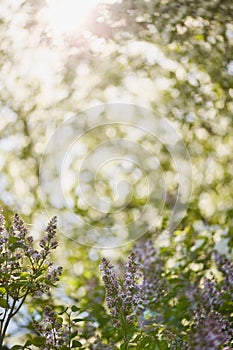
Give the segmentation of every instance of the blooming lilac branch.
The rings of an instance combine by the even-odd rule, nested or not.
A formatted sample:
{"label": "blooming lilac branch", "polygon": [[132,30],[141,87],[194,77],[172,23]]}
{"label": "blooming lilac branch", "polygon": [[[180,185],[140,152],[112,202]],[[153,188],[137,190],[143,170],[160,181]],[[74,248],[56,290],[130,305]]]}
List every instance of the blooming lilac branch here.
{"label": "blooming lilac branch", "polygon": [[142,297],[141,293],[142,289],[141,286],[138,281],[142,276],[139,269],[140,265],[137,261],[137,259],[135,253],[133,253],[135,252],[131,253],[125,265],[125,271],[124,275],[122,301],[123,299],[123,310],[126,315],[130,315],[137,312],[137,308],[141,306],[142,304]]}
{"label": "blooming lilac branch", "polygon": [[163,263],[151,239],[146,240],[142,240],[135,246],[134,251],[138,261],[140,263],[143,279],[142,285],[141,287],[142,291],[143,305],[146,306],[159,302],[163,296],[165,288],[165,278],[163,278],[164,268]]}
{"label": "blooming lilac branch", "polygon": [[65,344],[67,340],[69,335],[68,331],[64,326],[63,328],[62,319],[58,317],[56,313],[48,306],[46,306],[43,311],[43,320],[39,323],[36,324],[36,327],[37,331],[45,340],[44,344],[40,347],[41,350],[60,349],[62,345],[64,345]]}
{"label": "blooming lilac branch", "polygon": [[35,249],[33,239],[23,221],[18,214],[14,214],[13,225],[7,232],[5,225],[5,219],[1,210],[0,217],[0,303],[0,307],[4,310],[0,318],[0,346],[2,346],[11,319],[17,314],[29,295],[36,296],[37,293],[48,292],[51,285],[54,285],[58,281],[62,271],[62,267],[54,267],[49,258],[50,251],[58,246],[55,240],[56,228],[56,218],[53,218],[48,225],[45,237],[40,241],[41,251]]}
{"label": "blooming lilac branch", "polygon": [[224,290],[226,290],[230,295],[232,299],[233,297],[233,262],[231,261],[225,256],[221,254],[217,251],[214,251],[214,258],[219,271],[221,271],[224,277]]}
{"label": "blooming lilac branch", "polygon": [[116,316],[121,312],[122,300],[122,289],[120,284],[119,279],[115,273],[113,265],[106,259],[104,257],[102,260],[102,265],[101,263],[100,270],[102,271],[103,275],[102,279],[105,285],[106,291],[106,301],[107,305],[110,310],[111,314],[115,317]]}
{"label": "blooming lilac branch", "polygon": [[207,349],[218,350],[224,346],[224,350],[229,350],[231,349],[229,345],[233,335],[229,322],[220,314],[218,312],[212,311],[208,314],[206,313],[205,309],[201,309],[195,316],[195,323],[192,332],[190,332],[189,346],[188,349],[191,350],[202,350]]}

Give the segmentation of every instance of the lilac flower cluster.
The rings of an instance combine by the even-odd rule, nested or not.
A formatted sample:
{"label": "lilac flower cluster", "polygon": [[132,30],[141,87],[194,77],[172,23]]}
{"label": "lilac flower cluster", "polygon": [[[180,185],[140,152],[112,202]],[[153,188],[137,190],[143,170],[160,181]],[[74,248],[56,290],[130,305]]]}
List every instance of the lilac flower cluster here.
{"label": "lilac flower cluster", "polygon": [[45,292],[49,290],[49,286],[59,281],[62,271],[62,267],[54,267],[52,262],[49,260],[49,256],[52,250],[53,250],[58,246],[58,242],[55,239],[56,231],[56,227],[57,217],[52,218],[47,227],[45,231],[46,233],[44,237],[40,240],[39,245],[42,249],[39,251],[33,247],[33,237],[29,235],[29,231],[25,226],[23,220],[15,213],[13,224],[13,232],[18,235],[18,243],[22,243],[22,250],[19,252],[17,252],[17,257],[23,258],[25,255],[29,260],[31,264],[31,272],[34,276],[39,274],[43,267],[44,275],[44,281],[40,280],[40,284],[36,283],[39,291]]}
{"label": "lilac flower cluster", "polygon": [[210,311],[215,310],[216,310],[222,305],[223,301],[222,296],[223,298],[223,291],[219,289],[215,280],[211,279],[204,277],[201,288],[199,285],[196,280],[193,284],[188,285],[186,289],[185,296],[189,299],[192,310],[195,314],[199,308],[200,310],[200,306],[206,310]]}
{"label": "lilac flower cluster", "polygon": [[3,215],[3,211],[1,207],[0,208],[0,234],[2,235],[4,233],[5,229],[5,219]]}
{"label": "lilac flower cluster", "polygon": [[106,291],[106,302],[108,307],[110,311],[113,316],[117,316],[121,310],[122,301],[120,297],[120,294],[121,288],[119,279],[116,274],[114,270],[114,266],[105,258],[102,259],[102,263],[100,266],[100,270],[102,271],[103,275],[102,279],[105,285]]}
{"label": "lilac flower cluster", "polygon": [[141,287],[142,291],[143,305],[147,306],[152,303],[153,304],[159,302],[164,295],[165,287],[165,278],[163,278],[164,266],[162,261],[151,239],[147,239],[149,240],[144,240],[140,241],[138,245],[135,246],[134,250],[137,260],[140,264],[143,278],[142,286]]}
{"label": "lilac flower cluster", "polygon": [[223,297],[223,291],[220,291],[217,287],[217,285],[215,281],[205,278],[203,282],[203,289],[201,294],[203,303],[204,306],[205,304],[205,308],[210,310],[214,310],[220,306],[223,302],[222,295]]}
{"label": "lilac flower cluster", "polygon": [[195,323],[191,333],[190,331],[189,347],[187,348],[190,350],[203,350],[207,349],[218,350],[224,347],[224,350],[231,350],[231,347],[229,345],[233,335],[230,325],[227,319],[219,313],[215,311],[212,311],[208,314],[205,309],[201,309],[196,313],[195,318]]}
{"label": "lilac flower cluster", "polygon": [[221,271],[224,277],[224,289],[228,292],[230,293],[231,297],[233,297],[233,262],[231,261],[225,256],[219,253],[218,251],[214,251],[214,255],[215,261],[219,271]]}
{"label": "lilac flower cluster", "polygon": [[158,302],[164,293],[164,288],[165,280],[162,275],[164,270],[162,262],[158,255],[157,251],[154,247],[152,240],[146,240],[148,241],[143,241],[135,247],[124,267],[123,281],[115,273],[113,265],[105,258],[102,261],[101,270],[103,274],[102,278],[105,285],[106,293],[106,301],[112,315],[116,317],[123,315],[127,316],[127,321],[135,320],[135,316],[141,314],[141,310],[143,309],[152,303]]}
{"label": "lilac flower cluster", "polygon": [[142,305],[142,295],[141,284],[139,284],[139,280],[142,276],[141,272],[139,271],[140,265],[137,261],[137,259],[135,253],[131,253],[125,265],[124,270],[125,270],[124,274],[124,278],[122,292],[123,292],[122,297],[125,312],[128,314],[133,313],[133,312],[138,306]]}
{"label": "lilac flower cluster", "polygon": [[141,294],[141,287],[138,281],[140,274],[138,269],[139,265],[136,260],[136,256],[133,252],[129,257],[124,269],[125,270],[124,275],[123,282],[116,274],[113,266],[107,259],[103,258],[100,268],[103,274],[102,279],[105,285],[106,291],[106,301],[107,305],[110,310],[111,314],[115,317],[123,315],[130,321],[132,316],[140,305],[142,301]]}
{"label": "lilac flower cluster", "polygon": [[62,318],[59,318],[57,314],[53,311],[51,307],[47,306],[46,306],[43,311],[43,317],[42,321],[36,324],[36,329],[40,336],[41,336],[45,338],[45,343],[39,348],[42,350],[58,349],[62,347],[61,346],[65,344],[69,336],[69,331],[66,326],[65,328],[62,323]]}
{"label": "lilac flower cluster", "polygon": [[46,251],[48,251],[52,249],[54,249],[58,246],[58,242],[55,240],[57,225],[57,219],[55,216],[49,223],[45,231],[46,233],[46,234],[41,240],[39,245]]}
{"label": "lilac flower cluster", "polygon": [[165,329],[163,333],[166,338],[169,342],[170,349],[173,350],[186,350],[188,349],[188,345],[186,341],[182,339],[182,336],[178,336],[169,330],[167,329]]}
{"label": "lilac flower cluster", "polygon": [[[189,325],[184,327],[180,322],[178,328],[171,326],[174,319],[177,323],[176,316],[176,304],[168,303],[174,299],[174,292],[168,280],[166,278],[164,264],[151,239],[142,241],[137,244],[125,265],[125,272],[122,280],[115,272],[113,265],[107,260],[103,258],[101,268],[106,291],[106,301],[112,315],[121,322],[121,315],[126,316],[126,321],[134,320],[134,325],[144,332],[154,332],[154,343],[157,334],[159,340],[161,336],[169,344],[169,348],[175,350],[204,350],[208,349],[217,350],[223,349],[228,350],[232,349],[233,328],[230,322],[232,304],[227,303],[226,293],[232,293],[233,275],[233,263],[223,255],[215,252],[215,259],[217,267],[223,273],[224,281],[219,283],[215,279],[199,278],[191,283],[186,276],[185,285],[183,276],[177,277],[181,270],[175,271],[175,281],[181,281],[179,288],[180,294],[176,296],[177,309],[186,305],[184,317],[190,318]],[[180,332],[183,328],[184,336]],[[163,306],[166,311],[163,313]],[[190,323],[193,318],[193,324]]]}
{"label": "lilac flower cluster", "polygon": [[228,312],[226,307],[225,311],[226,315],[224,316],[220,313],[221,309],[228,298],[225,297],[225,293],[232,292],[232,269],[233,265],[232,262],[223,255],[215,251],[214,253],[215,261],[219,271],[223,273],[224,277],[223,284],[219,284],[213,279],[204,278],[201,288],[199,284],[195,284],[188,290],[187,295],[190,300],[193,313],[194,324],[189,334],[188,350],[202,350],[209,349],[218,350],[220,349],[229,350],[233,348],[229,345],[233,339],[233,328],[227,317]]}
{"label": "lilac flower cluster", "polygon": [[48,225],[46,231],[46,235],[41,240],[39,244],[42,249],[38,250],[34,248],[33,238],[25,225],[23,220],[15,213],[12,226],[8,231],[5,226],[5,219],[1,210],[0,215],[0,293],[1,305],[4,305],[5,312],[0,315],[0,347],[2,344],[9,324],[14,315],[18,312],[28,296],[30,295],[34,297],[39,296],[43,293],[49,292],[50,286],[55,284],[59,279],[62,271],[62,267],[55,267],[50,260],[50,252],[57,247],[57,243],[55,239],[56,229],[56,218],[53,218]]}

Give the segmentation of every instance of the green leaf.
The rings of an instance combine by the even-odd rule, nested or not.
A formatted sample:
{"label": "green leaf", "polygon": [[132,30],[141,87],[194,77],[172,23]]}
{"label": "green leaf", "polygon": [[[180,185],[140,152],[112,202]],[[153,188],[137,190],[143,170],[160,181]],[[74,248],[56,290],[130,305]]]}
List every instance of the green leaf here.
{"label": "green leaf", "polygon": [[1,298],[0,301],[0,307],[5,308],[7,308],[7,301],[5,299]]}
{"label": "green leaf", "polygon": [[59,315],[61,315],[65,313],[68,309],[69,308],[62,305],[58,305],[60,306],[58,307],[60,310],[60,311],[56,313]]}
{"label": "green leaf", "polygon": [[82,343],[76,340],[73,340],[72,343],[72,348],[78,348],[82,347]]}
{"label": "green leaf", "polygon": [[70,339],[72,339],[77,336],[78,332],[77,330],[71,333],[73,334],[70,335]]}
{"label": "green leaf", "polygon": [[22,280],[26,280],[32,276],[30,274],[26,272],[22,272],[20,275],[20,279]]}
{"label": "green leaf", "polygon": [[11,244],[10,246],[10,250],[13,251],[18,248],[22,248],[25,246],[21,243],[16,243],[18,242]]}
{"label": "green leaf", "polygon": [[12,235],[9,239],[9,243],[12,244],[17,243],[18,242],[18,238],[13,236]]}
{"label": "green leaf", "polygon": [[73,311],[71,312],[76,312],[80,310],[81,309],[76,306],[76,305],[72,305],[71,310]]}
{"label": "green leaf", "polygon": [[46,339],[47,338],[40,336],[38,336],[30,340],[28,340],[25,344],[25,346],[35,345],[36,346],[41,346],[45,343]]}
{"label": "green leaf", "polygon": [[4,295],[6,292],[6,288],[2,287],[0,287],[0,295]]}
{"label": "green leaf", "polygon": [[24,343],[24,347],[26,347],[32,345],[32,341],[31,340],[27,340],[25,344]]}

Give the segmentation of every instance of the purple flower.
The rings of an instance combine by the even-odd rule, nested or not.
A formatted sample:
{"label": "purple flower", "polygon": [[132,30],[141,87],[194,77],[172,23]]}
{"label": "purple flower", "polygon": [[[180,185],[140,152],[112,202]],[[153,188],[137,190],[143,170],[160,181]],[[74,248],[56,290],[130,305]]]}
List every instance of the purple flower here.
{"label": "purple flower", "polygon": [[52,283],[58,282],[62,273],[62,267],[50,267],[49,266],[48,271],[45,277]]}
{"label": "purple flower", "polygon": [[222,296],[222,292],[221,292],[217,289],[216,284],[215,282],[209,279],[205,278],[203,284],[203,289],[201,294],[202,294],[203,303],[207,309],[208,308],[212,310],[213,309],[214,309],[219,306],[223,303]]}
{"label": "purple flower", "polygon": [[141,287],[138,282],[139,278],[143,276],[141,274],[139,271],[140,264],[137,261],[135,253],[131,253],[125,265],[125,269],[123,285],[123,292],[122,296],[123,306],[124,309],[126,314],[130,314],[137,310],[137,307],[141,305],[142,304]]}
{"label": "purple flower", "polygon": [[233,333],[229,323],[222,315],[217,312],[213,311],[207,314],[205,310],[203,309],[195,314],[195,323],[192,332],[190,332],[189,346],[188,349],[193,350],[205,350],[207,349],[218,350],[224,346],[228,347],[232,338]]}
{"label": "purple flower", "polygon": [[4,231],[5,233],[5,219],[3,215],[3,211],[1,207],[0,208],[0,233],[1,235]]}
{"label": "purple flower", "polygon": [[62,345],[64,345],[68,337],[68,329],[62,325],[61,318],[58,318],[57,314],[52,309],[50,306],[46,306],[43,311],[43,318],[41,322],[36,324],[36,328],[41,337],[42,336],[45,337],[45,342],[40,348],[41,350],[60,349]]}
{"label": "purple flower", "polygon": [[54,239],[56,234],[57,222],[57,218],[55,217],[53,217],[51,221],[49,223],[45,231],[46,232],[45,236],[41,239],[39,244],[41,248],[43,248],[47,255],[49,252],[49,251],[54,249],[58,246],[58,242]]}
{"label": "purple flower", "polygon": [[21,219],[17,213],[14,215],[13,224],[13,231],[14,235],[18,237],[19,238],[24,239],[27,234],[28,236],[29,231],[26,227],[23,220]]}
{"label": "purple flower", "polygon": [[[18,312],[26,299],[30,294],[33,298],[42,293],[48,293],[51,285],[58,281],[62,271],[62,267],[54,267],[52,262],[48,260],[48,256],[51,250],[55,248],[58,244],[54,241],[56,230],[56,218],[52,219],[46,230],[46,236],[45,240],[46,244],[45,248],[40,251],[36,250],[33,245],[33,239],[23,221],[18,214],[14,214],[13,224],[9,232],[5,228],[5,221],[4,217],[0,212],[0,286],[2,291],[1,296],[9,305],[7,311],[2,314],[0,332],[0,342],[4,339],[7,329],[12,317]],[[52,336],[49,333],[48,337]]]}
{"label": "purple flower", "polygon": [[151,303],[153,304],[158,301],[162,298],[164,294],[165,280],[163,277],[164,268],[163,263],[157,252],[151,239],[143,240],[133,249],[137,257],[138,261],[141,265],[142,274],[143,276],[142,291],[143,302],[145,306],[149,305]]}
{"label": "purple flower", "polygon": [[224,287],[227,291],[231,293],[232,297],[233,295],[233,262],[231,261],[225,256],[216,251],[214,251],[214,256],[216,264],[219,270],[220,271],[221,271],[224,277]]}
{"label": "purple flower", "polygon": [[100,270],[102,271],[103,275],[102,279],[105,285],[106,291],[106,302],[109,309],[113,316],[118,316],[116,315],[120,312],[121,304],[122,306],[121,291],[121,286],[118,278],[116,274],[115,273],[113,265],[105,258],[102,259],[102,265],[101,263]]}

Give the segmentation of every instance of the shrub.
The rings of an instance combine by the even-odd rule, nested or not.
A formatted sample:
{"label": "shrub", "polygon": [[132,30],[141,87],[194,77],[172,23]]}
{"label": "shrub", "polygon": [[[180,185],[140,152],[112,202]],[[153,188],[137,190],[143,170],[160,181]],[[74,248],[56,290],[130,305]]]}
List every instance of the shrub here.
{"label": "shrub", "polygon": [[[205,235],[194,231],[189,226],[170,235],[168,247],[156,247],[152,237],[141,239],[134,247],[125,264],[114,267],[108,259],[103,258],[100,268],[104,287],[96,276],[85,281],[86,296],[77,305],[68,306],[60,299],[61,305],[55,305],[51,299],[38,313],[40,317],[37,321],[33,321],[24,345],[15,345],[11,349],[39,349],[43,350],[56,349],[66,350],[75,348],[96,350],[135,349],[161,350],[166,349],[180,350],[184,349],[191,350],[231,350],[233,345],[233,310],[232,306],[233,288],[233,264],[230,258],[214,249],[214,240],[204,239]],[[56,234],[56,218],[52,219],[46,228],[44,237],[39,242],[39,250],[34,247],[33,239],[21,218],[15,214],[11,228],[7,231],[3,214],[0,214],[0,269],[1,273],[0,278],[0,344],[2,349],[9,324],[27,300],[31,302],[42,295],[48,295],[51,287],[56,286],[63,268],[54,266],[51,260],[51,251],[57,247]],[[200,238],[203,244],[196,244]]]}

